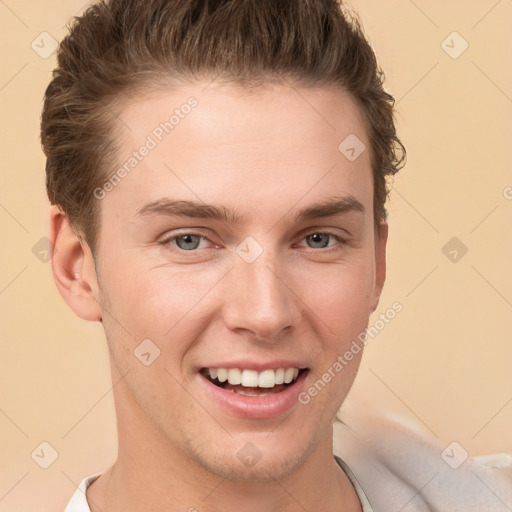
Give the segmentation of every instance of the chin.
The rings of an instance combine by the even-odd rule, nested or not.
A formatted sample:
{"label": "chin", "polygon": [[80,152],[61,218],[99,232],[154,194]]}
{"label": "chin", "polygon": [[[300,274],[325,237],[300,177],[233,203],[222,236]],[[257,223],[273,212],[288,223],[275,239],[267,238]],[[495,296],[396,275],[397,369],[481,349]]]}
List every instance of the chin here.
{"label": "chin", "polygon": [[205,465],[208,470],[231,481],[240,482],[264,483],[284,479],[295,472],[302,466],[305,461],[306,457],[304,453],[297,453],[280,456],[273,453],[271,457],[263,457],[251,466],[243,464],[238,458],[230,458],[224,461],[215,461],[209,467]]}
{"label": "chin", "polygon": [[[245,443],[237,441],[235,450],[227,447],[222,452],[214,453],[197,452],[189,454],[206,470],[221,477],[232,481],[262,483],[284,479],[301,468],[306,462],[319,443],[314,439],[309,439],[309,443],[303,441],[283,446],[283,439],[280,440],[280,446],[274,447],[272,443],[264,442],[259,435],[253,438],[249,435],[244,437]],[[262,447],[261,451],[257,446]],[[203,450],[207,448],[203,445]]]}

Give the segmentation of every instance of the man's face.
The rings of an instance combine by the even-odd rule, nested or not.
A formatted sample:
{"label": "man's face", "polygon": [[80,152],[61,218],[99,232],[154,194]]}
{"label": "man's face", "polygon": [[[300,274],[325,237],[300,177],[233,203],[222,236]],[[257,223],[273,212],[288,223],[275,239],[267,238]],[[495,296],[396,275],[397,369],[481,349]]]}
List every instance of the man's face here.
{"label": "man's face", "polygon": [[[181,457],[211,471],[235,479],[281,477],[296,469],[316,450],[331,449],[331,422],[353,383],[362,351],[332,377],[333,366],[367,325],[369,314],[376,306],[383,280],[385,235],[375,236],[373,213],[373,183],[368,149],[354,160],[352,151],[339,151],[340,142],[354,135],[370,148],[361,116],[352,98],[342,91],[295,89],[285,86],[267,86],[249,94],[231,85],[218,86],[207,82],[165,90],[130,100],[118,114],[119,168],[138,150],[137,164],[100,200],[101,222],[97,266],[103,321],[110,349],[114,378],[124,377],[115,387],[119,431],[133,443],[154,441],[174,462]],[[331,380],[308,400],[298,400],[331,368]],[[180,110],[168,134],[160,127],[176,110]],[[192,108],[182,107],[190,97],[196,98]],[[233,384],[218,381],[228,377]],[[138,151],[145,143],[150,150]]]}

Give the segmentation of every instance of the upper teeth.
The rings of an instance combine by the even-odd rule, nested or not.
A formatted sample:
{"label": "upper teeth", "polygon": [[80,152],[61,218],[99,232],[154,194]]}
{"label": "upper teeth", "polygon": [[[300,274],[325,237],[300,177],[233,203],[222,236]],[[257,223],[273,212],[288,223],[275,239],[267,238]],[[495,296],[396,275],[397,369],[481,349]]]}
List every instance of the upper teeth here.
{"label": "upper teeth", "polygon": [[288,384],[295,380],[299,373],[299,368],[288,368],[270,369],[259,372],[253,370],[233,368],[228,369],[224,368],[208,368],[209,374],[212,379],[217,379],[221,382],[228,382],[232,385],[241,385],[245,387],[253,387],[270,388],[284,383]]}

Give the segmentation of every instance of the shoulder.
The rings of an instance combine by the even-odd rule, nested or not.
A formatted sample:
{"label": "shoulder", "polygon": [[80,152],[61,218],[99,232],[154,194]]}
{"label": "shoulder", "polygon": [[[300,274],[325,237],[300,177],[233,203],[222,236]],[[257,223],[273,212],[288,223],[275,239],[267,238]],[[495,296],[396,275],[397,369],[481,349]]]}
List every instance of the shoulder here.
{"label": "shoulder", "polygon": [[512,457],[508,454],[493,454],[479,457],[471,456],[458,444],[443,446],[427,431],[423,431],[420,426],[402,418],[383,412],[376,412],[349,402],[339,415],[341,421],[334,424],[334,453],[345,460],[366,493],[376,512],[383,510],[402,510],[406,512],[441,510],[472,512],[487,510],[509,512],[512,508]]}

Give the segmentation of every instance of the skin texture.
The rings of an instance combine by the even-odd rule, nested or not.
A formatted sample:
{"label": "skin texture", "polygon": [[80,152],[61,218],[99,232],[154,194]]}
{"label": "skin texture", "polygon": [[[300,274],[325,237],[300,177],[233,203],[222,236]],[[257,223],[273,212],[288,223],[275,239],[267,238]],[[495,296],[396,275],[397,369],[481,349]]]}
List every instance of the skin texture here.
{"label": "skin texture", "polygon": [[[128,100],[119,110],[114,132],[119,144],[119,164],[124,163],[162,121],[193,96],[198,103],[150,153],[101,200],[101,229],[95,262],[85,241],[80,241],[59,208],[51,206],[50,235],[58,250],[52,260],[56,284],[67,303],[83,319],[103,322],[110,352],[119,441],[118,460],[86,492],[92,510],[126,511],[169,510],[227,511],[328,509],[361,510],[353,487],[332,458],[332,421],[357,375],[362,350],[306,405],[298,402],[282,415],[268,419],[247,419],[227,412],[206,396],[198,369],[215,363],[242,359],[262,363],[282,359],[299,361],[309,368],[304,390],[317,381],[367,326],[370,313],[376,308],[385,278],[386,223],[374,230],[373,187],[369,148],[351,163],[337,147],[351,133],[370,147],[359,109],[347,92],[325,88],[305,89],[273,84],[248,92],[234,85],[204,82],[160,90]],[[136,215],[146,204],[165,198],[211,204],[243,217],[238,221],[159,215]],[[348,196],[358,200],[366,210],[295,222],[295,212],[330,199]],[[134,349],[146,338],[160,348],[160,356],[147,367],[134,356]],[[201,235],[199,248],[188,252],[166,238],[187,232]],[[250,236],[262,248],[262,254],[249,264],[235,250]],[[249,442],[258,448],[262,458],[251,468],[241,463],[236,453]],[[328,248],[318,248],[306,236],[326,232],[346,239],[346,243],[327,236]]]}

